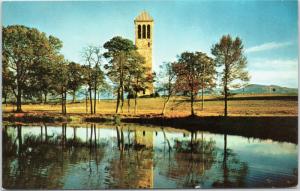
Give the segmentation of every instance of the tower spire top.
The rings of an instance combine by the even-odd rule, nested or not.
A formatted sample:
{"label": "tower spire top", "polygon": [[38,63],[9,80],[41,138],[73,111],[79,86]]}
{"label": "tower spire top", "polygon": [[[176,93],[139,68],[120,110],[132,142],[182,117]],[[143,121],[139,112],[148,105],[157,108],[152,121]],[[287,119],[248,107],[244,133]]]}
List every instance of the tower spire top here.
{"label": "tower spire top", "polygon": [[135,21],[153,21],[153,18],[151,17],[147,11],[143,10],[135,19]]}

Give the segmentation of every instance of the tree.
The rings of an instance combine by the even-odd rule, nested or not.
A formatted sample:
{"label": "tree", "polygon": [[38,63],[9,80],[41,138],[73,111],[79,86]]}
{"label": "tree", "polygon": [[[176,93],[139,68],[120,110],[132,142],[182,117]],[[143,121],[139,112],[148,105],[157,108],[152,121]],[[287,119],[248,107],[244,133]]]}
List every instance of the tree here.
{"label": "tree", "polygon": [[101,91],[101,87],[105,86],[106,83],[104,81],[104,74],[102,70],[100,69],[99,62],[97,65],[97,62],[93,69],[92,70],[92,86],[94,90],[94,115],[96,112],[97,94],[97,93]]}
{"label": "tree", "polygon": [[[126,89],[129,89],[128,94],[132,93],[135,101],[134,108],[134,112],[136,115],[137,109],[137,101],[138,95],[140,92],[144,92],[148,87],[149,89],[149,84],[153,82],[153,74],[150,73],[150,68],[145,67],[145,58],[138,53],[136,50],[130,52],[128,62],[128,73],[126,78],[125,76],[125,79],[130,82],[126,84],[128,85]],[[130,95],[128,98],[128,108],[130,104]]]}
{"label": "tree", "polygon": [[84,83],[84,77],[83,70],[84,70],[80,64],[74,62],[70,62],[68,65],[68,76],[69,74],[68,81],[68,89],[70,89],[73,97],[72,101],[74,104],[76,97],[76,93]]}
{"label": "tree", "polygon": [[108,59],[108,64],[104,66],[107,71],[108,76],[112,82],[113,82],[117,92],[116,114],[117,112],[118,114],[120,103],[121,100],[123,106],[124,100],[124,89],[125,76],[129,69],[127,59],[128,61],[128,55],[132,50],[136,50],[136,48],[132,41],[118,36],[114,37],[108,41],[102,46],[108,51],[104,53],[104,57]]}
{"label": "tree", "polygon": [[11,96],[13,94],[13,90],[15,89],[14,85],[14,81],[15,81],[13,72],[9,70],[7,60],[5,58],[7,57],[3,57],[2,64],[2,94],[4,99],[4,103],[7,104],[7,98]]}
{"label": "tree", "polygon": [[202,102],[201,108],[203,111],[204,107],[204,89],[210,89],[216,86],[215,80],[216,70],[215,64],[212,58],[208,57],[206,54],[199,52],[196,53],[199,59],[200,60],[198,60],[201,66],[200,68],[201,84],[200,83],[201,88],[201,92]]}
{"label": "tree", "polygon": [[3,58],[7,64],[8,69],[12,75],[13,83],[10,85],[13,93],[15,95],[17,102],[17,112],[22,112],[22,97],[26,94],[35,94],[31,91],[36,89],[33,87],[37,83],[31,84],[36,81],[32,78],[36,72],[37,68],[39,68],[35,66],[41,63],[46,62],[57,56],[62,44],[60,40],[56,38],[51,36],[47,37],[45,33],[43,33],[34,28],[31,28],[20,25],[11,25],[3,28],[3,38],[2,45],[3,49],[2,54]]}
{"label": "tree", "polygon": [[197,95],[201,87],[204,88],[205,84],[213,80],[214,71],[214,67],[212,63],[212,59],[208,57],[205,53],[199,52],[184,52],[179,56],[178,61],[174,66],[177,77],[176,82],[177,91],[185,92],[189,92],[190,97],[191,109],[191,115],[193,116],[195,115],[194,108],[194,102]]}
{"label": "tree", "polygon": [[[95,114],[96,112],[96,100],[98,87],[100,84],[104,79],[104,74],[100,67],[101,63],[102,55],[100,49],[102,48],[95,46],[89,46],[85,48],[84,47],[83,56],[83,57],[86,63],[86,76],[85,78],[87,83],[90,101],[90,108],[91,114]],[[92,93],[94,90],[94,99]],[[93,99],[94,100],[94,104],[93,101]]]}
{"label": "tree", "polygon": [[164,115],[168,103],[171,97],[175,92],[176,88],[176,73],[174,69],[175,62],[167,62],[169,63],[164,63],[161,65],[160,66],[160,73],[158,74],[159,80],[159,92],[163,92],[164,97],[165,96],[162,112],[161,114]]}
{"label": "tree", "polygon": [[215,64],[222,69],[221,76],[221,85],[223,86],[224,100],[224,114],[226,118],[228,114],[227,109],[227,103],[229,92],[229,87],[239,87],[241,82],[245,82],[249,81],[249,76],[246,70],[247,62],[246,58],[243,53],[243,45],[241,40],[238,36],[234,39],[229,35],[225,35],[220,39],[219,43],[217,43],[212,47],[211,51],[215,58]]}
{"label": "tree", "polygon": [[[41,57],[39,61],[36,61],[32,68],[29,70],[31,71],[30,76],[30,87],[29,89],[25,89],[24,94],[29,98],[36,97],[40,98],[41,102],[47,103],[47,97],[49,93],[54,94],[55,92],[55,73],[57,65],[58,64],[56,63],[60,61],[59,54],[60,53],[53,52],[53,55],[49,55],[43,59]],[[53,48],[62,47],[62,43],[58,40],[59,41],[50,41],[53,43],[59,43],[57,44],[52,44]],[[51,39],[56,38],[51,36],[50,35]]]}
{"label": "tree", "polygon": [[67,114],[67,110],[66,106],[67,102],[68,81],[69,76],[68,73],[68,62],[64,60],[64,58],[63,57],[59,57],[55,63],[55,69],[54,74],[56,74],[52,77],[54,77],[53,81],[55,85],[55,91],[61,96],[61,100],[62,114],[66,115]]}

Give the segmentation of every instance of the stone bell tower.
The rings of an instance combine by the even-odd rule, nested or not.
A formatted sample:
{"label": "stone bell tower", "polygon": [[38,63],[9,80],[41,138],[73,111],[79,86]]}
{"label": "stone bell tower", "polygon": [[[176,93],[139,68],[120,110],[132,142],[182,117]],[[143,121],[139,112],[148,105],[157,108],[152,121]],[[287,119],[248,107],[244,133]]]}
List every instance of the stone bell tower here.
{"label": "stone bell tower", "polygon": [[[136,17],[134,21],[135,27],[135,44],[137,48],[139,53],[145,58],[145,66],[149,68],[151,73],[152,73],[152,61],[153,31],[154,19],[145,11],[143,11]],[[153,93],[154,93],[153,83],[152,85],[152,83],[147,86],[149,87],[144,93],[145,95],[149,95]]]}

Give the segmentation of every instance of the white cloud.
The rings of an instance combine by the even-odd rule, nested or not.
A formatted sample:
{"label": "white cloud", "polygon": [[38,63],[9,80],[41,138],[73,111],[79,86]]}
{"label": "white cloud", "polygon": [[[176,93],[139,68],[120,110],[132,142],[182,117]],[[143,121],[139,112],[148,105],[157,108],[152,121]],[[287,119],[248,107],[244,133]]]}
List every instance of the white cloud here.
{"label": "white cloud", "polygon": [[252,71],[254,72],[250,72],[251,77],[251,81],[250,82],[254,84],[274,85],[277,85],[289,87],[294,87],[294,88],[298,86],[298,72],[296,71],[285,72],[283,71]]}
{"label": "white cloud", "polygon": [[245,51],[246,53],[257,52],[265,51],[269,50],[276,49],[289,46],[293,44],[290,42],[280,42],[282,43],[276,42],[268,42],[270,43],[266,43],[259,45],[248,48]]}
{"label": "white cloud", "polygon": [[275,70],[282,71],[296,70],[297,72],[298,64],[298,59],[255,59],[251,61],[250,60],[248,65],[251,69],[260,70],[266,70],[271,71]]}
{"label": "white cloud", "polygon": [[251,76],[251,83],[264,84],[269,84],[285,86],[290,87],[297,87],[298,85],[298,60],[296,59],[256,59],[258,60],[249,61],[249,72]]}

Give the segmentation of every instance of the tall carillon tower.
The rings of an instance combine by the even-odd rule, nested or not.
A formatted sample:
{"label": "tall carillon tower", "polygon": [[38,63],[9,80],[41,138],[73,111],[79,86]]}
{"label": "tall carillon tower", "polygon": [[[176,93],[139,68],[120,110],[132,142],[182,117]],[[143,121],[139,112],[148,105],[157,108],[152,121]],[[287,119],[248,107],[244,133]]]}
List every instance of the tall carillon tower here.
{"label": "tall carillon tower", "polygon": [[[145,11],[143,11],[136,17],[134,21],[135,25],[135,44],[140,54],[145,57],[145,61],[146,67],[150,68],[150,72],[152,73],[152,61],[153,31],[154,19]],[[145,92],[146,95],[152,94],[154,90],[153,85],[152,83],[148,85],[149,87]]]}

